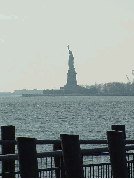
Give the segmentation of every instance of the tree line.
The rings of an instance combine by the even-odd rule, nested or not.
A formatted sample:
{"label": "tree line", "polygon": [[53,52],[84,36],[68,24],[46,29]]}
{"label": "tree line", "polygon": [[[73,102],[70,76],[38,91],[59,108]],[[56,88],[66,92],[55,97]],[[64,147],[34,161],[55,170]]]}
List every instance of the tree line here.
{"label": "tree line", "polygon": [[86,93],[93,95],[101,95],[114,96],[118,95],[116,96],[130,96],[134,95],[134,83],[130,83],[129,81],[129,83],[117,82],[110,82],[108,83],[103,84],[87,85],[79,85],[84,88],[83,92]]}

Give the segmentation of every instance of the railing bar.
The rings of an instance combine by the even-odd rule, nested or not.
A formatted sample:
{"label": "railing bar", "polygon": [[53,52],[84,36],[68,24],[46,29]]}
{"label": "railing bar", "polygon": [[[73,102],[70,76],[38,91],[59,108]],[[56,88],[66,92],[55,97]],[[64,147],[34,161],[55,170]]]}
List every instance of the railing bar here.
{"label": "railing bar", "polygon": [[[80,144],[107,144],[107,140],[80,140]],[[36,144],[41,144],[39,145],[44,144],[61,144],[61,141],[59,140],[36,140]],[[17,143],[17,141],[15,140],[0,140],[0,145],[3,144],[8,143],[12,143],[16,145]],[[130,142],[128,143],[130,144],[134,144],[134,141]]]}
{"label": "railing bar", "polygon": [[98,164],[92,164],[82,165],[85,167],[86,166],[87,167],[92,166],[96,166],[100,165],[98,166],[105,165],[111,165],[111,163],[100,163]]}
{"label": "railing bar", "polygon": [[101,166],[101,179],[102,177],[102,164]]}
{"label": "railing bar", "polygon": [[131,163],[129,163],[129,176],[131,179]]}
{"label": "railing bar", "polygon": [[129,177],[130,179],[130,163],[127,162],[127,166]]}
{"label": "railing bar", "polygon": [[107,170],[107,164],[106,166],[106,178],[108,178],[107,173],[108,168]]}
{"label": "railing bar", "polygon": [[[107,141],[108,140],[80,140],[80,144],[108,144]],[[36,144],[41,144],[39,145],[44,144],[58,144],[59,143],[60,145],[61,141],[59,140],[36,140]],[[12,143],[16,145],[17,143],[17,141],[15,140],[0,140],[0,145],[3,144],[8,143]],[[125,140],[125,144],[134,144],[134,140]]]}
{"label": "railing bar", "polygon": [[131,162],[129,165],[129,175],[131,179]]}
{"label": "railing bar", "polygon": [[[52,167],[52,156],[51,158],[51,169]],[[51,179],[52,177],[52,170],[51,172]]]}
{"label": "railing bar", "polygon": [[89,167],[88,170],[88,179],[89,177],[90,172],[89,171]]}
{"label": "railing bar", "polygon": [[132,177],[134,177],[134,154],[132,155],[133,157],[133,163],[132,161],[133,165],[132,172]]}
{"label": "railing bar", "polygon": [[131,179],[133,176],[132,177],[133,168],[133,163],[131,163]]}
{"label": "railing bar", "polygon": [[130,163],[130,169],[131,167],[130,172],[130,177],[132,177],[132,163]]}
{"label": "railing bar", "polygon": [[134,162],[132,162],[132,179],[134,176]]}
{"label": "railing bar", "polygon": [[84,178],[89,178],[89,168],[86,167],[86,177]]}
{"label": "railing bar", "polygon": [[94,165],[93,167],[93,179],[94,177]]}
{"label": "railing bar", "polygon": [[131,170],[131,176],[133,179],[133,163],[132,161]]}
{"label": "railing bar", "polygon": [[104,177],[104,165],[102,165],[103,167],[103,179]]}
{"label": "railing bar", "polygon": [[91,175],[91,165],[90,168],[90,178],[92,178]]}
{"label": "railing bar", "polygon": [[85,179],[86,177],[86,166],[85,168]]}
{"label": "railing bar", "polygon": [[[46,169],[47,167],[47,156],[46,158]],[[46,177],[47,175],[47,170],[46,172]]]}
{"label": "railing bar", "polygon": [[132,162],[131,164],[131,179],[132,177]]}
{"label": "railing bar", "polygon": [[44,177],[44,170],[43,172],[43,179]]}
{"label": "railing bar", "polygon": [[43,162],[41,157],[41,168],[43,168]]}
{"label": "railing bar", "polygon": [[95,175],[96,175],[95,178],[97,178],[97,173],[98,175],[97,168],[96,166],[95,168],[95,172],[96,170]]}
{"label": "railing bar", "polygon": [[99,165],[98,167],[98,179],[99,177]]}
{"label": "railing bar", "polygon": [[109,177],[109,164],[108,166],[108,179]]}
{"label": "railing bar", "polygon": [[[110,172],[110,163],[102,163],[100,164],[95,164],[83,165],[84,168],[85,166],[85,177],[87,174],[88,167],[91,169],[89,170],[92,171],[93,168],[93,172],[92,172],[90,172],[90,178],[91,176],[92,178],[92,174],[93,173],[93,178],[96,175],[97,178],[97,173],[94,173],[95,171],[97,172],[97,167],[94,166],[98,166],[98,178],[100,175],[99,171],[100,171],[99,169],[100,165],[102,170],[103,168],[103,176],[103,178],[106,173],[106,177],[108,176],[109,178]],[[132,155],[134,159],[134,155],[133,153],[128,153],[126,154],[128,157],[128,161],[130,158],[130,161],[127,162],[129,167],[130,173],[130,177],[133,177],[133,167],[134,167],[132,163],[134,161],[132,160],[131,160],[131,156],[128,155],[132,154]],[[46,171],[46,177],[47,175],[47,171],[49,171],[49,176],[53,177],[53,170],[55,170],[53,167],[52,169],[53,165],[53,159],[52,161],[53,157],[52,159],[53,154],[51,157],[51,170],[47,169],[43,170]],[[7,155],[0,155],[0,157],[1,157],[5,158],[4,157],[6,158],[2,160],[7,160],[9,156],[10,159],[13,156],[11,155],[15,156],[16,158],[17,154],[13,154],[9,155],[11,154]],[[44,159],[46,158],[46,169],[48,166],[47,159],[48,159],[46,156]],[[19,172],[16,172],[16,176],[17,174],[19,178]],[[40,173],[40,176],[42,176],[42,172],[43,168]],[[104,172],[105,171],[104,167],[105,168],[104,164],[105,166],[106,164],[106,172]],[[42,162],[43,158],[41,158],[41,164],[42,166]],[[45,174],[43,171],[43,178]],[[111,172],[111,178],[112,176],[112,170]],[[101,179],[102,177],[102,172],[101,174]],[[50,163],[49,161],[49,165],[50,167]],[[17,162],[18,164],[18,159]],[[60,152],[59,150],[58,152]],[[49,153],[51,153],[50,151]],[[108,172],[107,170],[108,168]],[[58,154],[59,156],[59,153]],[[92,156],[93,158],[93,155]],[[96,167],[96,170],[95,169]],[[89,175],[89,172],[88,173]]]}
{"label": "railing bar", "polygon": [[37,170],[41,171],[53,171],[61,169],[62,168],[56,167],[52,167],[54,168],[50,168],[40,169]]}
{"label": "railing bar", "polygon": [[[97,166],[100,167],[98,166],[108,165],[108,166],[112,164],[110,163],[100,163],[98,164],[93,164],[83,165],[83,167],[89,167],[94,166],[92,167]],[[54,167],[56,168],[52,168],[52,160],[51,161],[51,168],[47,168],[47,157],[45,157],[46,159],[46,168],[48,169],[38,169],[41,170],[52,170],[50,169],[54,170],[59,168]],[[128,164],[133,162],[133,160],[129,161],[127,161]],[[18,164],[18,159],[17,162]],[[50,158],[52,159],[52,157]],[[42,157],[41,160],[42,161]],[[41,163],[42,163],[43,162],[41,162]]]}
{"label": "railing bar", "polygon": [[[59,151],[55,151],[47,152],[37,153],[37,157],[40,158],[47,157],[62,156],[62,152],[60,149]],[[0,155],[0,161],[10,159],[14,160],[18,160],[18,154],[8,154],[6,155]],[[89,154],[94,155],[93,153],[94,149],[82,149],[81,151],[83,156],[84,155],[88,156],[91,155]],[[98,151],[97,150],[100,150],[99,148],[94,150],[96,150],[96,151],[97,153]],[[101,148],[102,151],[103,149],[106,150],[106,148]],[[99,153],[98,155],[104,155],[100,153]],[[130,154],[125,154],[128,155]]]}

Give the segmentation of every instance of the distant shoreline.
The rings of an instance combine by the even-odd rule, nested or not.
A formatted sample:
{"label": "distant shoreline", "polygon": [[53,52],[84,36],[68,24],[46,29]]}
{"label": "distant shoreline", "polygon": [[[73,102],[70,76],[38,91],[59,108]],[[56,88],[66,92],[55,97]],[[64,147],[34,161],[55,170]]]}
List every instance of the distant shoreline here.
{"label": "distant shoreline", "polygon": [[107,94],[108,95],[104,94],[99,94],[101,95],[94,94],[96,95],[88,94],[60,94],[62,95],[56,94],[22,94],[22,97],[30,97],[43,96],[48,96],[52,97],[57,96],[134,96],[134,95],[117,95],[115,94],[116,95],[111,94],[113,95]]}

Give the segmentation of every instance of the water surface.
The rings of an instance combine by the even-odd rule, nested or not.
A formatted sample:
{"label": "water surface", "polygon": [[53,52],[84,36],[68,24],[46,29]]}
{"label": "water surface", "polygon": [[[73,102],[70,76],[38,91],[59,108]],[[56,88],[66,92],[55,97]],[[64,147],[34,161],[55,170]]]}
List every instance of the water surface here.
{"label": "water surface", "polygon": [[78,134],[80,139],[107,139],[106,132],[107,130],[111,130],[111,124],[125,124],[126,128],[126,133],[127,139],[134,139],[134,97],[130,96],[115,96],[111,97],[105,96],[83,96],[71,96],[41,97],[28,97],[14,96],[4,97],[0,96],[0,125],[15,125],[16,129],[16,136],[22,136],[33,137],[39,139],[60,139],[60,134],[63,133]]}

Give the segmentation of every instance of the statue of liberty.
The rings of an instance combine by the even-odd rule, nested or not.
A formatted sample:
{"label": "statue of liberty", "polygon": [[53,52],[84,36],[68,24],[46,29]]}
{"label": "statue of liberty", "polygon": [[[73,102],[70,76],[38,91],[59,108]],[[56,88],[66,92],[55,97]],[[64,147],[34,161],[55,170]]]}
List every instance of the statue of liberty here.
{"label": "statue of liberty", "polygon": [[69,50],[69,45],[66,47],[68,47],[69,53],[69,62],[68,60],[69,69],[74,69],[74,58],[72,53],[73,52]]}

